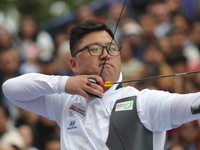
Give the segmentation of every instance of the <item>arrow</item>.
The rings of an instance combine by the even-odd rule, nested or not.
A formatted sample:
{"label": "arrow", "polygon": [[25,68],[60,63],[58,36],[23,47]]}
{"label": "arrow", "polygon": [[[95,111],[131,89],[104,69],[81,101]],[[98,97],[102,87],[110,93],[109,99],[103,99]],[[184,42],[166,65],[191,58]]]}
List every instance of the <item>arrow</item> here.
{"label": "arrow", "polygon": [[132,82],[140,81],[151,80],[156,79],[169,77],[176,76],[186,75],[191,74],[200,73],[200,71],[195,71],[191,72],[188,72],[175,74],[160,76],[150,77],[138,79],[126,81],[118,82],[112,83],[114,82],[108,81],[103,84],[101,84],[101,86],[105,86],[106,87],[111,86],[115,84],[125,83]]}

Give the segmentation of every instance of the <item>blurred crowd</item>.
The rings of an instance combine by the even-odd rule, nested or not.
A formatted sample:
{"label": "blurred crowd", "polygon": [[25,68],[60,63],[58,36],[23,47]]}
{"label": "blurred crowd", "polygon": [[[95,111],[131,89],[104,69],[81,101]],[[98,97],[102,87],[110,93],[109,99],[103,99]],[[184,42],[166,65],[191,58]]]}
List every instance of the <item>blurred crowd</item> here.
{"label": "blurred crowd", "polygon": [[[42,73],[50,75],[66,75],[70,76],[74,75],[69,66],[70,51],[69,50],[69,30],[75,24],[90,18],[97,19],[105,22],[114,32],[120,15],[121,14],[121,18],[117,27],[115,34],[116,41],[122,46],[121,55],[122,65],[121,67],[124,81],[148,77],[174,74],[200,70],[200,2],[196,0],[189,1],[196,7],[189,9],[183,0],[150,0],[142,5],[129,0],[122,13],[123,3],[116,2],[110,3],[109,8],[99,15],[88,5],[81,5],[75,9],[76,15],[75,20],[69,23],[59,32],[54,36],[50,35],[47,31],[41,30],[37,20],[32,15],[24,15],[20,23],[18,34],[12,34],[4,27],[0,25],[0,86],[7,79],[27,73],[33,72]],[[0,94],[0,150],[60,150],[59,129],[57,124],[53,121],[16,107],[4,96],[1,89]],[[181,93],[191,93],[200,91],[200,73],[194,74],[136,82],[125,83],[124,86],[133,86],[140,90],[146,88],[162,90]],[[166,149],[171,150],[200,150],[200,120],[195,120],[167,132],[166,145]]]}

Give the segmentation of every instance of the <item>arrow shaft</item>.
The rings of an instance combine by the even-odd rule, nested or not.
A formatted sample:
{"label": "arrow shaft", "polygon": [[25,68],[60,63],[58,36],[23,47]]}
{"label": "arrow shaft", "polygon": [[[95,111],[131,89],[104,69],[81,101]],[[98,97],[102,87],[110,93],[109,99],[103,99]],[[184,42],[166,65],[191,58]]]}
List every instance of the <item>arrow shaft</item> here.
{"label": "arrow shaft", "polygon": [[113,83],[115,84],[124,83],[133,82],[140,81],[151,80],[156,79],[169,77],[176,76],[186,75],[191,74],[200,73],[200,71],[194,71],[192,72],[188,72],[175,74],[160,76],[150,77],[138,79],[126,81],[119,82]]}

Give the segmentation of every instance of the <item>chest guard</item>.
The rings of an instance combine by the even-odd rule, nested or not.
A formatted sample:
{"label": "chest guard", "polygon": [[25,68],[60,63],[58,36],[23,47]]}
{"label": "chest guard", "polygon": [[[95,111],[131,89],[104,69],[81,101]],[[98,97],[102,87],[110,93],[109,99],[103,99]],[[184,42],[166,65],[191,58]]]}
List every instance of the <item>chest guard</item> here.
{"label": "chest guard", "polygon": [[108,138],[106,144],[109,149],[110,150],[153,150],[153,133],[146,128],[144,126],[141,122],[138,116],[136,106],[137,96],[130,96],[132,97],[128,97],[121,99],[117,100],[113,108],[110,119],[109,129],[109,133]]}

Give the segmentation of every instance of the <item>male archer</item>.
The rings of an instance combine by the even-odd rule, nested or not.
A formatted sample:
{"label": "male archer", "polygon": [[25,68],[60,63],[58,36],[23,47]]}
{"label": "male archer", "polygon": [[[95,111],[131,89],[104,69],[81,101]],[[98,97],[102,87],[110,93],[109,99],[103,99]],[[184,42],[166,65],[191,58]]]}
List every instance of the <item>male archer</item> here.
{"label": "male archer", "polygon": [[[165,140],[165,131],[177,127],[184,123],[200,118],[199,114],[193,115],[191,112],[191,107],[200,104],[200,93],[182,94],[178,94],[155,90],[146,89],[139,91],[133,87],[121,87],[119,83],[109,87],[102,86],[104,82],[108,81],[115,82],[123,80],[120,71],[120,56],[121,46],[117,44],[111,31],[103,22],[91,19],[78,24],[71,29],[70,36],[70,47],[71,53],[70,64],[71,68],[76,75],[72,77],[66,76],[51,76],[42,74],[34,73],[25,74],[15,78],[7,80],[3,85],[3,92],[15,105],[43,116],[49,119],[55,120],[60,127],[61,145],[61,150],[101,150],[106,148],[112,150],[159,150],[163,149]],[[92,83],[91,79],[98,83]]]}

